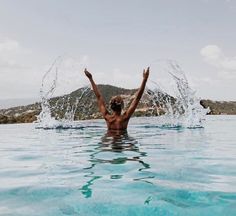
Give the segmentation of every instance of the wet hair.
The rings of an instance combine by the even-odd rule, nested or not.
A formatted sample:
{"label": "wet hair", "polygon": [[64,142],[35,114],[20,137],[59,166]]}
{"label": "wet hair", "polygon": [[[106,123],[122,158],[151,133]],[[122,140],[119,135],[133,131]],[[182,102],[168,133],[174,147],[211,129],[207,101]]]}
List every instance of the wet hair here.
{"label": "wet hair", "polygon": [[124,106],[124,102],[121,96],[113,96],[110,101],[110,108],[114,111],[118,111],[118,112],[122,110]]}

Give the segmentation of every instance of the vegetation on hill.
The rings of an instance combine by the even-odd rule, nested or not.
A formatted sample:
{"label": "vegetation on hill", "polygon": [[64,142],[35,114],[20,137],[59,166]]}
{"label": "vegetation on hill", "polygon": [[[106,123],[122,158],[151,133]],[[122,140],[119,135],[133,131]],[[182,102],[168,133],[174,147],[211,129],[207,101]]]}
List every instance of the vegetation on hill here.
{"label": "vegetation on hill", "polygon": [[[79,120],[100,118],[102,117],[98,109],[97,105],[97,101],[95,96],[93,92],[90,88],[81,88],[71,93],[58,97],[51,98],[49,102],[51,109],[52,114],[56,119],[65,118],[69,114],[74,113],[74,120]],[[0,124],[13,123],[29,123],[37,120],[37,117],[41,111],[41,104],[39,103],[29,105],[25,106],[21,106],[5,109],[0,110]],[[175,103],[175,99],[169,95],[165,95],[159,91],[158,95],[154,95],[152,91],[148,90],[143,96],[133,116],[153,116],[160,115],[164,113],[163,107],[165,107],[164,101],[169,101],[173,104]],[[129,89],[119,88],[114,86],[108,85],[98,85],[109,110],[109,101],[111,97],[117,95],[121,95],[124,99],[125,108],[127,108],[131,103],[137,89]],[[202,100],[201,105],[205,108],[209,107],[211,111],[210,114],[236,114],[236,102],[223,102],[207,100]],[[165,99],[162,101],[157,101],[160,97]],[[156,104],[153,107],[153,101]]]}
{"label": "vegetation on hill", "polygon": [[236,113],[236,101],[219,101],[205,100],[201,100],[201,105],[205,108],[209,107],[210,109],[210,113],[208,114],[217,115],[225,114],[230,115],[235,115]]}

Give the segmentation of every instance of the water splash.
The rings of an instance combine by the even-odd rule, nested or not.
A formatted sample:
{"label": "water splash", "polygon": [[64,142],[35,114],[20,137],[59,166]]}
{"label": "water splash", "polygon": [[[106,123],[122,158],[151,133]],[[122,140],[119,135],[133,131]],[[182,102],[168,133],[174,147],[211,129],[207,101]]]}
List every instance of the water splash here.
{"label": "water splash", "polygon": [[168,94],[165,90],[162,89],[158,83],[151,81],[154,87],[150,88],[147,88],[146,92],[152,102],[152,106],[156,109],[158,114],[163,114],[158,120],[162,127],[176,127],[199,128],[203,127],[203,120],[205,119],[205,115],[210,111],[209,108],[205,109],[200,104],[200,99],[196,96],[196,92],[190,87],[187,79],[184,72],[181,68],[176,62],[171,60],[167,60],[166,62],[165,72],[167,72],[175,83],[175,87],[173,91],[173,95]]}
{"label": "water splash", "polygon": [[[37,117],[37,121],[34,123],[38,123],[37,127],[40,128],[46,128],[55,127],[59,126],[59,121],[56,120],[55,117],[52,116],[51,107],[49,101],[49,100],[53,95],[55,91],[57,84],[58,72],[58,68],[56,67],[60,59],[60,57],[58,57],[53,63],[49,69],[47,70],[42,79],[42,82],[40,90],[41,105],[41,109],[42,109],[40,113]],[[45,93],[45,88],[47,77],[52,74],[53,72],[55,77],[52,83],[47,91]],[[55,70],[53,70],[54,68],[55,66]]]}
{"label": "water splash", "polygon": [[[171,78],[175,86],[174,90],[171,94],[165,90],[159,83],[152,81],[152,87],[147,88],[146,93],[148,97],[147,103],[148,107],[152,107],[152,114],[161,115],[158,119],[158,125],[163,128],[180,128],[184,127],[191,128],[196,128],[203,127],[203,120],[209,109],[204,109],[200,104],[200,99],[195,94],[196,92],[190,88],[189,84],[184,72],[178,64],[171,60],[165,60],[166,65],[164,70]],[[37,119],[37,128],[52,129],[59,128],[63,129],[72,128],[83,128],[83,125],[74,121],[76,116],[76,112],[79,106],[83,106],[82,98],[87,97],[90,92],[91,94],[91,89],[88,87],[81,88],[76,94],[64,94],[64,96],[59,97],[55,97],[55,92],[58,87],[58,71],[65,68],[61,67],[63,59],[59,56],[43,76],[41,90],[40,88],[41,104],[42,110]],[[165,87],[171,86],[169,81]],[[80,109],[80,113],[85,110]]]}
{"label": "water splash", "polygon": [[58,72],[63,60],[61,57],[58,57],[53,63],[43,76],[40,90],[41,104],[41,111],[37,118],[36,124],[36,128],[51,129],[56,129],[83,128],[82,124],[74,122],[77,109],[82,98],[87,96],[86,95],[90,92],[90,88],[86,86],[80,89],[82,90],[76,94],[77,95],[72,97],[70,94],[66,94],[60,97],[55,97],[54,95],[57,88],[58,80]]}

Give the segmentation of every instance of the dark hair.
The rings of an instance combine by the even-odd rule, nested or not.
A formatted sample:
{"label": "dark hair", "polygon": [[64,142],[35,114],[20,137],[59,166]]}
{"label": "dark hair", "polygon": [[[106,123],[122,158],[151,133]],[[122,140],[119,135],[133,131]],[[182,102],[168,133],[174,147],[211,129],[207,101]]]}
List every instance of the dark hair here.
{"label": "dark hair", "polygon": [[110,103],[110,108],[114,111],[119,111],[117,112],[121,111],[124,106],[124,102],[121,96],[115,96],[111,98]]}

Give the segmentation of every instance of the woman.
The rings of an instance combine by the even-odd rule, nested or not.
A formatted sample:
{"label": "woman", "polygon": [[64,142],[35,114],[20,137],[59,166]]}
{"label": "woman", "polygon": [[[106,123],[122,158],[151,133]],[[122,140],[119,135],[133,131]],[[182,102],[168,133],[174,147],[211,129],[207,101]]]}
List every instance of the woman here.
{"label": "woman", "polygon": [[123,100],[121,96],[115,96],[111,98],[110,103],[110,107],[113,112],[111,115],[106,108],[104,99],[103,98],[94,81],[90,72],[89,73],[85,67],[85,74],[88,78],[89,79],[92,86],[94,92],[97,98],[98,104],[99,109],[107,123],[108,130],[126,130],[128,125],[129,120],[132,115],[134,112],[143,94],[149,74],[149,67],[145,70],[143,70],[143,80],[141,86],[137,92],[135,97],[132,102],[129,108],[122,114],[122,110],[124,106],[124,104]]}

